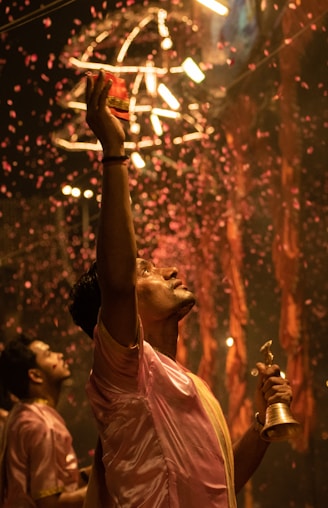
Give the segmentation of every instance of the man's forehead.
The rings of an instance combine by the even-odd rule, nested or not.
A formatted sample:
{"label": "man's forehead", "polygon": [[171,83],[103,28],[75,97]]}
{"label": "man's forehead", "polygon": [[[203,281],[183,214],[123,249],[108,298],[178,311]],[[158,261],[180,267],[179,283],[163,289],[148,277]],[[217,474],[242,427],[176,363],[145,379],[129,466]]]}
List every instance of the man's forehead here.
{"label": "man's forehead", "polygon": [[38,340],[35,340],[30,344],[30,348],[33,352],[38,353],[42,353],[48,351],[50,348],[50,346],[42,341]]}

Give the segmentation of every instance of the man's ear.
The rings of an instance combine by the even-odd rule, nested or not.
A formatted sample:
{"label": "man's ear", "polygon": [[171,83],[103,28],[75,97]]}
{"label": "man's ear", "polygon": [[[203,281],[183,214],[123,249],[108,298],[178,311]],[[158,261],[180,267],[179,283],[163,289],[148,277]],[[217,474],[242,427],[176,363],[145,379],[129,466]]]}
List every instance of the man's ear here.
{"label": "man's ear", "polygon": [[28,375],[30,380],[34,383],[38,384],[42,384],[43,383],[43,379],[42,374],[40,370],[36,368],[32,368],[28,370]]}

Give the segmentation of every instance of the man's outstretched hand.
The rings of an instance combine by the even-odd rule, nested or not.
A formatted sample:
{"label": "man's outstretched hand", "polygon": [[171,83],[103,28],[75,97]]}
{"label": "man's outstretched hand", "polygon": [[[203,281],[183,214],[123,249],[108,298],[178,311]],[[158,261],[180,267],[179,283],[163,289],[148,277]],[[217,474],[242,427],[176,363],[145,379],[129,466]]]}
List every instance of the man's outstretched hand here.
{"label": "man's outstretched hand", "polygon": [[87,108],[86,121],[102,145],[104,157],[115,156],[121,156],[125,154],[124,147],[125,135],[124,130],[119,119],[112,115],[110,109],[107,105],[107,97],[111,87],[112,81],[106,81],[104,70],[100,70],[96,81],[92,75],[87,75],[86,92],[86,100]]}

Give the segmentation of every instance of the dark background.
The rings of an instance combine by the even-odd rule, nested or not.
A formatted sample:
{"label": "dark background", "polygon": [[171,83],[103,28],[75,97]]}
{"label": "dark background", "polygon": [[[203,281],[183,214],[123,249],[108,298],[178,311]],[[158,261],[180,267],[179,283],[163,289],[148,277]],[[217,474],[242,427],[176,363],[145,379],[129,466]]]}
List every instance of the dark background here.
{"label": "dark background", "polygon": [[[135,13],[145,12],[153,5],[173,10],[183,9],[200,22],[201,34],[188,36],[177,26],[175,41],[181,50],[186,45],[198,60],[210,62],[206,83],[198,91],[183,83],[174,84],[180,92],[204,103],[203,116],[219,135],[213,138],[217,159],[225,154],[226,140],[220,116],[241,93],[248,93],[258,105],[250,138],[260,131],[270,132],[268,143],[273,150],[272,169],[279,166],[277,131],[279,118],[269,98],[279,93],[279,72],[276,58],[282,43],[281,17],[289,2],[278,2],[261,10],[258,2],[235,1],[229,17],[224,20],[197,7],[196,2],[96,2],[91,4],[77,0],[66,5],[62,2],[47,10],[48,3],[0,2],[0,117],[1,169],[0,192],[0,268],[1,278],[0,307],[2,344],[21,330],[38,335],[54,347],[65,351],[72,367],[72,378],[65,389],[59,407],[68,424],[82,465],[89,463],[95,443],[96,432],[83,389],[91,366],[92,344],[72,323],[66,307],[70,287],[94,257],[98,205],[95,200],[78,202],[61,194],[62,185],[69,182],[99,191],[98,154],[92,151],[68,152],[53,143],[53,133],[83,128],[83,115],[64,109],[60,101],[82,78],[84,74],[67,65],[67,54],[78,54],[89,40],[91,28],[109,18],[116,21],[112,44],[98,51],[111,59],[127,32]],[[296,118],[301,132],[300,233],[301,259],[300,273],[303,308],[303,335],[308,337],[310,367],[315,416],[307,451],[300,453],[289,442],[272,445],[253,480],[239,497],[240,507],[260,507],[325,508],[328,504],[326,479],[328,450],[328,390],[327,235],[328,228],[327,213],[327,15],[322,8],[311,38],[300,57],[300,73],[294,77],[298,84]],[[131,188],[135,210],[139,248],[143,254],[163,257],[159,238],[168,236],[178,265],[185,266],[186,275],[193,274],[183,241],[186,223],[194,232],[203,212],[195,204],[200,197],[208,199],[207,214],[217,192],[226,198],[229,181],[223,169],[224,179],[203,197],[200,181],[190,172],[201,150],[197,143],[174,148],[170,140],[182,126],[173,124],[167,126],[166,141],[169,147],[165,155],[184,163],[182,175],[173,168],[159,173],[153,153],[145,151],[147,166],[141,175],[131,167],[131,176],[140,182]],[[274,274],[272,258],[272,219],[269,199],[272,182],[259,162],[251,159],[253,180],[248,196],[243,227],[243,272],[250,318],[246,329],[249,372],[259,358],[259,347],[267,337],[276,338],[279,330],[280,294]],[[227,412],[229,397],[225,383],[225,338],[228,332],[229,286],[220,272],[214,296],[219,325],[214,333],[218,344],[218,370],[215,374],[215,391]],[[196,308],[186,325],[193,338],[188,345],[188,367],[197,372],[201,354]],[[167,201],[174,204],[180,201],[188,186],[192,187],[186,221],[176,231],[166,211]],[[129,54],[130,62],[148,52],[152,38],[149,34]],[[274,354],[282,369],[286,366],[286,354],[275,340]],[[167,186],[167,200],[162,206],[154,206],[160,198],[162,186]],[[248,374],[248,396],[252,394],[255,380]],[[87,208],[88,230],[83,228],[83,213]],[[146,230],[149,220],[157,226],[153,231]],[[259,68],[255,73],[249,65],[255,62]]]}

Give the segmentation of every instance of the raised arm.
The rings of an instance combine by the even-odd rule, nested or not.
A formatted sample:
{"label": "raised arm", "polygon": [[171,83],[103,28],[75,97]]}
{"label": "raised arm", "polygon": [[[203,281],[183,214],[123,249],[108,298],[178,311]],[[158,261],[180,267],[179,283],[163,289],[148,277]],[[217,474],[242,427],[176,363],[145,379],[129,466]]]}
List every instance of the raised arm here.
{"label": "raised arm", "polygon": [[101,292],[101,318],[106,328],[115,340],[126,346],[134,344],[136,340],[137,330],[137,312],[135,286],[136,282],[136,258],[137,252],[130,201],[128,174],[126,162],[122,160],[114,160],[125,155],[124,146],[125,134],[120,121],[112,115],[106,104],[106,100],[111,83],[106,81],[104,71],[100,71],[96,82],[91,75],[87,77],[86,97],[87,103],[87,122],[101,143],[105,160],[103,164],[102,197],[97,243],[97,270]]}

